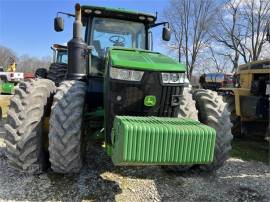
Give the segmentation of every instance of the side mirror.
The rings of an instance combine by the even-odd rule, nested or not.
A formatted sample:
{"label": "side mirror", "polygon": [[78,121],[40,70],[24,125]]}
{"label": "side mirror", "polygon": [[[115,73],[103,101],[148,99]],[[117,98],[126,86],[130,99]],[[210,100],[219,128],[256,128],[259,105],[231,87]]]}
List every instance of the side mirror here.
{"label": "side mirror", "polygon": [[170,28],[166,27],[163,27],[162,38],[164,41],[170,41],[171,35],[171,33]]}
{"label": "side mirror", "polygon": [[54,29],[56,32],[60,32],[64,30],[64,21],[62,17],[56,17],[54,20]]}

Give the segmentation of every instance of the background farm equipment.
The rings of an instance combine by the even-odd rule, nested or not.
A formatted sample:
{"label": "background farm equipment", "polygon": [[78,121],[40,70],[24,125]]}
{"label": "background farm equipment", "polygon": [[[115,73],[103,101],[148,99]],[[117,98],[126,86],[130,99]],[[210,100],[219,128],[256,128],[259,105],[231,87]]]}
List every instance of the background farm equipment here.
{"label": "background farm equipment", "polygon": [[236,73],[237,83],[235,88],[221,88],[224,94],[224,98],[228,104],[228,108],[231,113],[231,120],[233,124],[232,133],[236,136],[242,136],[245,132],[245,124],[259,122],[260,124],[260,129],[268,132],[269,118],[270,111],[269,110],[269,105],[270,83],[269,77],[270,69],[270,60],[269,59],[249,63],[239,66]]}
{"label": "background farm equipment", "polygon": [[233,74],[217,73],[207,73],[209,74],[204,74],[200,76],[199,81],[200,85],[202,89],[209,89],[215,91],[219,91],[220,88],[229,87],[233,87],[234,85],[234,81]]}
{"label": "background farm equipment", "polygon": [[53,44],[51,48],[53,51],[53,61],[50,66],[48,70],[44,68],[37,69],[35,74],[36,74],[37,77],[42,78],[47,78],[55,82],[56,85],[58,85],[65,79],[67,71],[67,46],[65,46],[57,44]]}
{"label": "background farm equipment", "polygon": [[20,72],[16,72],[16,64],[14,59],[12,58],[10,58],[10,62],[8,66],[5,68],[2,67],[0,70],[0,95],[0,121],[2,121],[2,119],[7,117],[7,113],[9,108],[11,98],[14,93],[15,85],[16,87],[17,83],[23,80],[24,80],[24,73]]}

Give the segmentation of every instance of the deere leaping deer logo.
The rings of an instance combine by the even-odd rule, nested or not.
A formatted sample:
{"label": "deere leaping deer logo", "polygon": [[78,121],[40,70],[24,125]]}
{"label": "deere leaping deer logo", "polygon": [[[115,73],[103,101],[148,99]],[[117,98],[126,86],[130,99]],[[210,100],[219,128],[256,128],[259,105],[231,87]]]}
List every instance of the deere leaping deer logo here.
{"label": "deere leaping deer logo", "polygon": [[144,105],[150,107],[157,105],[156,104],[156,97],[152,95],[148,95],[150,96],[146,96],[144,100]]}

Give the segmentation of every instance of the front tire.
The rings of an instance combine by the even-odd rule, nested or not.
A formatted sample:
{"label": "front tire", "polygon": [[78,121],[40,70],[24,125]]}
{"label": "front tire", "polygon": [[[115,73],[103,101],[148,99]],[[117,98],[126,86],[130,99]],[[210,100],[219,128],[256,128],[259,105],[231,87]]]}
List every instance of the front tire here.
{"label": "front tire", "polygon": [[35,77],[38,78],[45,78],[43,79],[47,78],[47,75],[48,73],[46,68],[39,68],[37,69],[36,69],[35,73]]}
{"label": "front tire", "polygon": [[227,109],[226,105],[227,104],[223,102],[222,97],[217,94],[217,93],[210,90],[205,90],[201,89],[194,92],[193,97],[196,102],[196,107],[199,113],[198,115],[199,121],[215,129],[216,131],[216,141],[214,153],[214,158],[212,164],[199,165],[200,169],[210,172],[214,171],[221,167],[228,158],[229,157],[229,153],[231,149],[231,142],[233,137],[231,133],[231,129],[232,125],[230,119],[230,114]]}
{"label": "front tire", "polygon": [[54,172],[61,173],[78,173],[82,165],[82,134],[81,129],[85,95],[86,89],[86,83],[79,81],[64,81],[57,89],[57,91],[54,97],[54,102],[51,111],[50,125],[49,142],[49,151],[50,157],[51,167]]}
{"label": "front tire", "polygon": [[9,161],[12,166],[24,172],[31,174],[35,174],[40,173],[46,169],[46,157],[43,145],[44,147],[43,127],[44,115],[49,103],[48,104],[49,99],[55,91],[54,83],[46,79],[40,79],[19,83],[15,90],[15,94],[11,100],[10,106],[7,119],[7,124],[5,125],[6,133],[5,141],[7,150],[7,156]]}

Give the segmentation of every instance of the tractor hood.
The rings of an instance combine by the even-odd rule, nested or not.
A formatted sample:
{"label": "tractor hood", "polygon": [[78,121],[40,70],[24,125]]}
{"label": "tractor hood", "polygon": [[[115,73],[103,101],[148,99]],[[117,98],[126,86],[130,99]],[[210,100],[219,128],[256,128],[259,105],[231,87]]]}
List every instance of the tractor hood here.
{"label": "tractor hood", "polygon": [[186,70],[186,66],[166,56],[161,54],[162,53],[147,51],[148,50],[132,49],[122,48],[116,47],[118,48],[111,48],[109,52],[109,56],[111,59],[111,66],[126,69],[143,70],[150,71],[171,72],[185,72]]}

